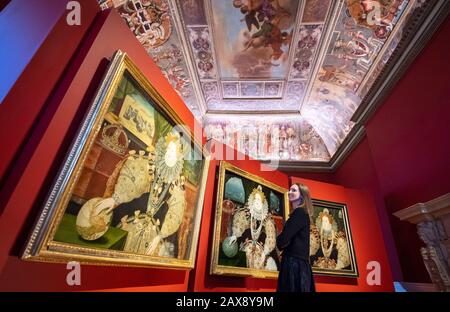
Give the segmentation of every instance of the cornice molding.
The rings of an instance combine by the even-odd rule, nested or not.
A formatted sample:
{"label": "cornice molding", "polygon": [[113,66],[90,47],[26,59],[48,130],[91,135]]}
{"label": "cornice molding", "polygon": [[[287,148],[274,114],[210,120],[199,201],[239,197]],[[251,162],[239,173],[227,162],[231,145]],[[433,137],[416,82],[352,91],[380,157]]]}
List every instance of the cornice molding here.
{"label": "cornice molding", "polygon": [[449,14],[450,10],[450,1],[444,0],[436,0],[426,6],[426,9],[415,18],[411,22],[401,41],[393,54],[356,111],[351,120],[356,123],[361,123],[365,124],[387,97],[393,88],[416,58],[425,47],[439,27]]}
{"label": "cornice molding", "polygon": [[442,216],[450,214],[450,193],[446,194],[429,201],[425,203],[418,203],[396,212],[393,215],[403,221],[407,221],[414,224],[429,220],[433,220],[437,219]]}
{"label": "cornice molding", "polygon": [[437,0],[429,2],[422,11],[413,19],[405,32],[401,41],[385,67],[350,120],[356,123],[341,145],[328,163],[323,164],[311,161],[305,162],[280,162],[280,169],[287,171],[316,172],[335,172],[354,148],[355,148],[365,135],[365,126],[378,108],[381,106],[396,84],[419,54],[425,47],[444,21],[448,16],[450,12],[450,1],[446,0]]}
{"label": "cornice molding", "polygon": [[326,172],[331,173],[335,172],[346,158],[362,140],[365,136],[366,132],[364,126],[360,125],[355,125],[345,139],[338,149],[329,162],[325,163],[321,162],[307,161],[279,161],[279,169],[285,171],[294,172],[292,171],[313,172]]}

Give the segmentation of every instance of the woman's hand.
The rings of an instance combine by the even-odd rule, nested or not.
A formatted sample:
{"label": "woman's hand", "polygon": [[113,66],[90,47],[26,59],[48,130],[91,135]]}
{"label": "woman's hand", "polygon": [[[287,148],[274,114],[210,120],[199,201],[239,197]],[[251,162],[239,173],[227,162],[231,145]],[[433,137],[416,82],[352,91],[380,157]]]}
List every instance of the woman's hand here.
{"label": "woman's hand", "polygon": [[113,198],[107,198],[102,200],[95,206],[94,211],[94,215],[96,216],[102,214],[107,214],[111,212],[114,208],[115,206],[115,202]]}
{"label": "woman's hand", "polygon": [[230,236],[229,243],[228,241],[229,245],[235,244],[233,243],[236,243],[237,239],[238,238],[234,235],[231,235],[233,236]]}

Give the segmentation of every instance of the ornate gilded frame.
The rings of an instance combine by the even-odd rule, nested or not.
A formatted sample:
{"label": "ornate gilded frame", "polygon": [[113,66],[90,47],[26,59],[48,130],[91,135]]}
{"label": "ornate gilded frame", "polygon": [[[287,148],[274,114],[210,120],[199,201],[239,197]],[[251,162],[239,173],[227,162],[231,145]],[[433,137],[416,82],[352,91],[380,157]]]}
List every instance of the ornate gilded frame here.
{"label": "ornate gilded frame", "polygon": [[247,172],[225,161],[221,161],[219,171],[216,205],[212,253],[210,267],[210,274],[217,275],[248,276],[259,278],[278,278],[278,271],[259,270],[247,268],[219,265],[220,234],[222,221],[222,206],[221,204],[224,198],[225,179],[225,175],[227,171],[231,172],[244,178],[255,182],[268,188],[276,191],[284,195],[284,213],[283,217],[285,222],[288,219],[289,209],[288,190],[264,179],[260,177]]}
{"label": "ornate gilded frame", "polygon": [[315,212],[318,207],[330,209],[337,209],[342,212],[342,216],[344,227],[345,233],[347,238],[347,245],[350,256],[351,266],[351,270],[343,270],[323,269],[315,267],[311,261],[311,264],[314,274],[321,275],[335,276],[350,277],[358,277],[359,275],[354,248],[353,240],[348,214],[347,207],[345,204],[332,202],[323,200],[312,199]]}
{"label": "ornate gilded frame", "polygon": [[[124,52],[117,51],[114,55],[91,106],[80,128],[61,169],[48,195],[39,217],[36,222],[22,254],[24,260],[47,262],[59,262],[78,261],[82,263],[101,265],[130,266],[150,266],[168,268],[190,269],[194,267],[197,248],[206,182],[209,167],[210,157],[200,144],[194,140],[193,132],[185,127],[181,119],[132,61]],[[151,98],[157,108],[167,116],[190,137],[195,149],[202,153],[203,157],[202,174],[199,184],[199,190],[193,229],[192,244],[187,259],[183,259],[155,256],[149,256],[107,249],[80,246],[66,243],[57,242],[53,240],[57,227],[61,220],[73,189],[89,151],[100,129],[108,107],[125,73],[132,77],[143,91]]]}

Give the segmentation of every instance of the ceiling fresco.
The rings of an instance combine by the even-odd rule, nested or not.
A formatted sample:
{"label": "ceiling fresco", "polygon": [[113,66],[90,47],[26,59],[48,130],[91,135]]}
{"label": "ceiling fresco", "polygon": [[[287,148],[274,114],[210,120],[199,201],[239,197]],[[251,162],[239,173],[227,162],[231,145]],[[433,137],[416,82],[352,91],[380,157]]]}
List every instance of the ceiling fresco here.
{"label": "ceiling fresco", "polygon": [[329,162],[355,125],[351,119],[401,42],[409,21],[414,19],[417,10],[428,2],[419,0],[185,0],[98,0],[103,9],[114,8],[119,13],[197,118],[203,122],[210,136],[259,159],[280,159],[288,161]]}
{"label": "ceiling fresco", "polygon": [[[276,1],[234,1],[212,0],[211,5],[215,49],[219,60],[218,64],[221,79],[233,80],[246,79],[283,79],[287,76],[289,69],[289,53],[292,47],[292,39],[299,2],[294,0]],[[277,96],[279,92],[269,92],[274,88],[281,89],[281,83],[271,82],[268,88],[264,88],[262,84],[254,83],[241,83],[241,92],[247,96],[263,96],[267,90],[272,97]]]}
{"label": "ceiling fresco", "polygon": [[239,115],[234,118],[227,118],[227,116],[215,115],[205,117],[206,126],[205,131],[207,136],[225,144],[236,147],[238,150],[254,158],[264,160],[299,161],[327,161],[331,158],[329,152],[322,139],[313,126],[300,116],[284,115],[278,115],[267,119],[254,115]]}

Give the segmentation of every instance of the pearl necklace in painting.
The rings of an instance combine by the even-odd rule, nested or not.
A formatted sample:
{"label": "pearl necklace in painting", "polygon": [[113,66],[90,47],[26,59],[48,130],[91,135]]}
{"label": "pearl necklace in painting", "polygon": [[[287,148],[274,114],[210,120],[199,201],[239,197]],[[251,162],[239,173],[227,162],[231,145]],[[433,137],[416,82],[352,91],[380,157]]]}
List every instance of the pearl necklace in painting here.
{"label": "pearl necklace in painting", "polygon": [[250,225],[251,235],[253,243],[256,243],[257,239],[258,240],[261,233],[262,228],[263,224],[263,220],[260,220],[260,223],[258,227],[256,229],[254,225],[255,224],[256,224],[258,220],[253,217],[253,215],[251,215],[251,223]]}
{"label": "pearl necklace in painting", "polygon": [[320,233],[321,239],[321,248],[324,255],[327,259],[329,259],[331,255],[332,250],[334,245],[334,239],[335,235],[334,230],[331,230],[331,241],[329,246],[327,247],[329,248],[324,248],[324,241],[328,240],[328,238],[330,235],[330,233],[325,234],[323,229],[321,229],[321,235]]}

